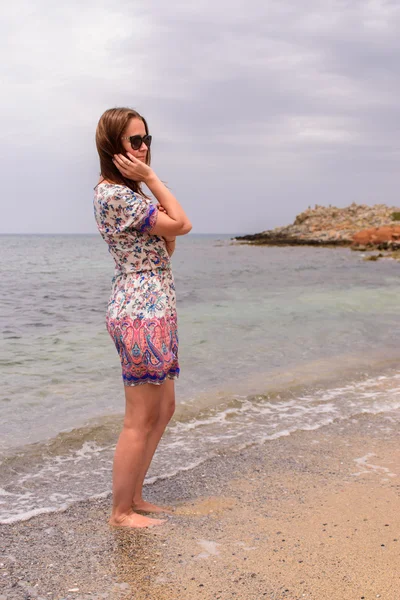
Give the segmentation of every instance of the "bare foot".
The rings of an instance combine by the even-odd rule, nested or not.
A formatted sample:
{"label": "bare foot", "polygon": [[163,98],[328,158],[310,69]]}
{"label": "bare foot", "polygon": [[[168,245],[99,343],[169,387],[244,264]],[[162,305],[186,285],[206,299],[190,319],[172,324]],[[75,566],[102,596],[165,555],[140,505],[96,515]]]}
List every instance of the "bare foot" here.
{"label": "bare foot", "polygon": [[169,507],[164,507],[156,505],[141,499],[136,502],[134,501],[132,505],[133,510],[137,511],[157,513],[165,513],[172,514],[175,512]]}
{"label": "bare foot", "polygon": [[140,515],[134,512],[131,513],[117,518],[112,516],[109,520],[109,524],[116,527],[125,527],[140,528],[151,527],[164,524],[168,519],[154,519]]}

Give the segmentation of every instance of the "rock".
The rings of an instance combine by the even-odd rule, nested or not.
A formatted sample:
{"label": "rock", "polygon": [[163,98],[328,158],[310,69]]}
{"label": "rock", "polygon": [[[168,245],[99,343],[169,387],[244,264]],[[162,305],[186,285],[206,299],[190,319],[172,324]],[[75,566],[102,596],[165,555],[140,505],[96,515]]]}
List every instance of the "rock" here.
{"label": "rock", "polygon": [[392,225],[390,226],[375,227],[373,228],[365,229],[356,233],[353,237],[353,245],[374,245],[387,242],[398,242],[400,248],[400,225]]}
{"label": "rock", "polygon": [[352,247],[351,245],[351,250],[358,251],[366,251],[368,250],[367,246],[363,245],[353,245]]}
{"label": "rock", "polygon": [[362,260],[369,261],[377,261],[381,255],[369,255],[371,256],[364,257],[364,259]]}
{"label": "rock", "polygon": [[348,208],[327,207],[316,205],[297,215],[293,224],[253,234],[232,238],[238,241],[259,245],[305,245],[328,246],[350,246],[354,249],[369,249],[373,248],[395,250],[400,248],[400,225],[392,224],[400,213],[400,209],[379,204],[373,206],[359,205],[353,202]]}

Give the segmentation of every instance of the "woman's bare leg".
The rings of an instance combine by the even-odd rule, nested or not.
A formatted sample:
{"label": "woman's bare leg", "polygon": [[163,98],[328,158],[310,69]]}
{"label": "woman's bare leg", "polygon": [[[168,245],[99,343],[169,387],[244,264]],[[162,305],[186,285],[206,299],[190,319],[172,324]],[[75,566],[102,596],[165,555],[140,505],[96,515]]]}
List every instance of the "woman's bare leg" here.
{"label": "woman's bare leg", "polygon": [[154,519],[135,513],[132,509],[132,500],[138,479],[142,469],[142,465],[146,455],[146,449],[153,430],[159,419],[161,402],[163,396],[161,387],[150,384],[145,384],[138,386],[125,386],[126,408],[123,428],[116,447],[113,468],[113,506],[112,513],[109,523],[116,526],[139,527],[149,527],[162,524],[164,520]]}
{"label": "woman's bare leg", "polygon": [[149,436],[145,453],[145,457],[142,463],[134,492],[132,505],[134,510],[140,510],[146,512],[174,512],[168,507],[162,507],[148,502],[143,499],[143,483],[151,462],[160,440],[165,430],[175,411],[175,389],[174,380],[167,379],[161,387],[163,391],[163,395],[160,406],[159,418],[152,431]]}

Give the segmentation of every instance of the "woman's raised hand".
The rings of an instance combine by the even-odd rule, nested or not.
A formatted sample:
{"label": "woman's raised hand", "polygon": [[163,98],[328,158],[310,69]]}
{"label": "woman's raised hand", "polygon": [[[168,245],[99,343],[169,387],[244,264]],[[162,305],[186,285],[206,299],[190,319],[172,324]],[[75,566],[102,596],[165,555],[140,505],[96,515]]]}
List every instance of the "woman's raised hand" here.
{"label": "woman's raised hand", "polygon": [[134,181],[146,182],[154,173],[152,169],[147,165],[143,162],[135,157],[131,153],[127,153],[128,158],[121,154],[114,155],[113,162],[123,176]]}

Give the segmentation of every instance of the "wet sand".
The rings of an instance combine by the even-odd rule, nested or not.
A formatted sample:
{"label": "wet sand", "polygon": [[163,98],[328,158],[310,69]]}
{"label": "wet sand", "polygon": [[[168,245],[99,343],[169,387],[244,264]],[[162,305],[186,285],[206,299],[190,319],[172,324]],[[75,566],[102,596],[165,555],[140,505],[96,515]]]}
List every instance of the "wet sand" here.
{"label": "wet sand", "polygon": [[1,537],[5,550],[1,561],[0,600],[29,599],[191,600],[202,599],[281,600],[344,600],[371,599],[396,600],[400,599],[400,431],[390,417],[362,415],[355,420],[335,422],[316,431],[304,431],[248,448],[232,455],[220,455],[192,470],[146,487],[148,501],[175,506],[175,514],[161,527],[138,530],[113,529],[108,526],[111,498],[78,503],[64,512],[37,516],[28,521],[2,526]]}

